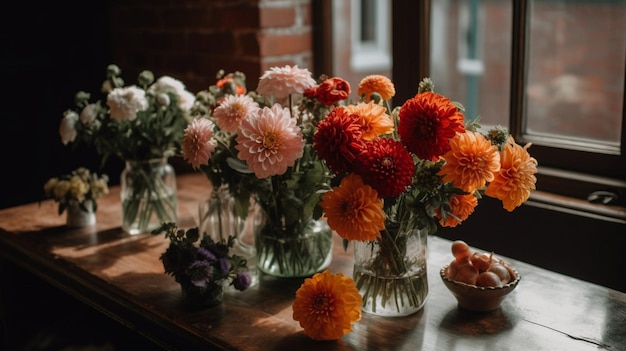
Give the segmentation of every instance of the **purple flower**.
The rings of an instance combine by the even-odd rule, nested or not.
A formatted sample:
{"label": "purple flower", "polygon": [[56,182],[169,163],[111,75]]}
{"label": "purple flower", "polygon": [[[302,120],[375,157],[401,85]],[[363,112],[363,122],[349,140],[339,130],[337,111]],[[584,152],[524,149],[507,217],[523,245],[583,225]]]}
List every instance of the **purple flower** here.
{"label": "purple flower", "polygon": [[219,259],[219,267],[221,271],[222,272],[226,273],[229,272],[231,264],[229,258],[225,257]]}
{"label": "purple flower", "polygon": [[194,261],[188,269],[188,273],[192,284],[199,287],[206,287],[208,283],[210,283],[213,277],[213,273],[214,269],[209,262],[203,261]]}
{"label": "purple flower", "polygon": [[199,247],[196,253],[197,258],[200,260],[204,260],[209,262],[213,262],[217,261],[217,257],[208,249],[203,247]]}
{"label": "purple flower", "polygon": [[251,283],[251,278],[247,271],[242,272],[238,273],[234,281],[233,282],[234,288],[240,291],[246,290],[250,285]]}

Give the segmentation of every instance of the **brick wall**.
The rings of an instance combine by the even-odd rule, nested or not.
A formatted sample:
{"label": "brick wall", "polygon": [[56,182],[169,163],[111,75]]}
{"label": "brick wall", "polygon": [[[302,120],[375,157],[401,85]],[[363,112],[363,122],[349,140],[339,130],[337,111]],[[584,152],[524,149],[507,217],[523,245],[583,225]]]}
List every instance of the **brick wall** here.
{"label": "brick wall", "polygon": [[136,0],[116,2],[112,5],[110,15],[110,44],[113,61],[121,67],[129,84],[142,69],[150,69],[158,76],[167,74],[183,81],[189,90],[194,91],[204,89],[215,82],[215,74],[220,69],[230,72],[237,70],[244,72],[247,76],[249,89],[256,88],[259,75],[272,66],[295,65],[312,69],[312,31],[311,0],[280,1],[276,0],[172,0],[163,1]]}

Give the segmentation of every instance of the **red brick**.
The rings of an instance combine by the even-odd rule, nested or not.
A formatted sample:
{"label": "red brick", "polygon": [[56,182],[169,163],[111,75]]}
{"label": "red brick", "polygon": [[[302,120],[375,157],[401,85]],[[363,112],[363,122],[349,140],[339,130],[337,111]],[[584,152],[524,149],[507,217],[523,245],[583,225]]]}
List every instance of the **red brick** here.
{"label": "red brick", "polygon": [[261,9],[260,16],[260,28],[270,28],[287,27],[291,27],[295,25],[296,21],[296,13],[294,7],[288,7],[284,8],[265,8]]}
{"label": "red brick", "polygon": [[267,56],[276,56],[300,53],[312,50],[312,35],[309,31],[308,33],[284,35],[280,34],[259,34],[260,54],[262,57]]}

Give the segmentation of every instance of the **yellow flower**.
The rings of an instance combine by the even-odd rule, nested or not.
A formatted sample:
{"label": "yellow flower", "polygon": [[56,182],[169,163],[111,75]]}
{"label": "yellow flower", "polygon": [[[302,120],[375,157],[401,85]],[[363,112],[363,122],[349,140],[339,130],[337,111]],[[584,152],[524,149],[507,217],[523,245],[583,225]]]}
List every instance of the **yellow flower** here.
{"label": "yellow flower", "polygon": [[352,279],[347,277],[340,273],[332,275],[327,269],[323,272],[315,274],[312,278],[307,278],[297,291],[293,306],[293,319],[298,321],[307,336],[315,340],[336,340],[351,331],[352,325],[361,318],[361,311],[362,299]]}
{"label": "yellow flower", "polygon": [[392,98],[395,94],[395,88],[393,83],[388,77],[381,75],[369,75],[362,79],[359,84],[357,93],[359,97],[364,97],[364,100],[367,102],[371,101],[371,95],[375,93],[379,94],[383,100],[388,100]]}
{"label": "yellow flower", "polygon": [[320,205],[323,209],[329,225],[338,235],[347,240],[368,241],[380,236],[380,231],[385,228],[385,214],[383,210],[383,201],[378,196],[377,191],[370,186],[365,184],[360,176],[351,172],[341,182],[340,187],[335,187],[330,191],[324,194]]}
{"label": "yellow flower", "polygon": [[503,207],[510,212],[519,206],[529,198],[531,191],[535,189],[537,168],[537,162],[535,158],[531,157],[527,150],[530,146],[530,143],[523,147],[515,143],[513,137],[509,137],[508,142],[501,153],[501,166],[500,171],[496,173],[494,180],[489,184],[485,192],[486,195],[492,197],[500,199],[503,203]]}
{"label": "yellow flower", "polygon": [[394,124],[392,119],[386,112],[386,108],[381,105],[379,105],[372,101],[368,103],[361,102],[356,105],[347,105],[345,107],[349,114],[355,114],[359,116],[360,122],[359,122],[362,126],[362,136],[363,140],[371,140],[379,136],[393,132],[394,128]]}

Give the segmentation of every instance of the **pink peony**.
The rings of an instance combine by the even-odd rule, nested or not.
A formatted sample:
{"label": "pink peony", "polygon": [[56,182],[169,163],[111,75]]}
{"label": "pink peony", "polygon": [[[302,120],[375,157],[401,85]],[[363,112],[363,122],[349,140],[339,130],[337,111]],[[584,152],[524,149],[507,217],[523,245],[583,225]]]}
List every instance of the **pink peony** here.
{"label": "pink peony", "polygon": [[288,95],[297,93],[302,94],[306,90],[316,85],[316,81],[312,77],[310,71],[307,69],[300,69],[297,65],[292,67],[288,66],[280,67],[273,67],[266,71],[264,73],[261,77],[256,92],[264,96],[269,96],[273,95],[276,99],[282,99],[288,96]]}
{"label": "pink peony", "polygon": [[198,169],[202,165],[208,165],[208,161],[215,150],[217,146],[217,142],[213,137],[213,132],[214,124],[209,120],[204,118],[194,119],[191,124],[186,127],[182,142],[182,154],[184,159],[187,160],[194,169]]}
{"label": "pink peony", "polygon": [[250,116],[257,114],[260,109],[259,105],[250,96],[244,95],[228,95],[213,112],[213,115],[219,128],[227,132],[236,133],[242,121]]}
{"label": "pink peony", "polygon": [[146,110],[149,106],[148,102],[145,96],[145,91],[135,86],[128,86],[130,87],[117,88],[111,91],[107,96],[107,104],[111,117],[118,121],[127,120],[134,120],[138,111]]}
{"label": "pink peony", "polygon": [[256,115],[242,121],[238,134],[235,147],[238,151],[238,158],[245,161],[258,178],[264,178],[274,175],[283,175],[287,169],[295,164],[295,160],[302,157],[305,142],[300,129],[296,123],[296,119],[291,118],[289,110],[275,103],[271,108],[265,107]]}

